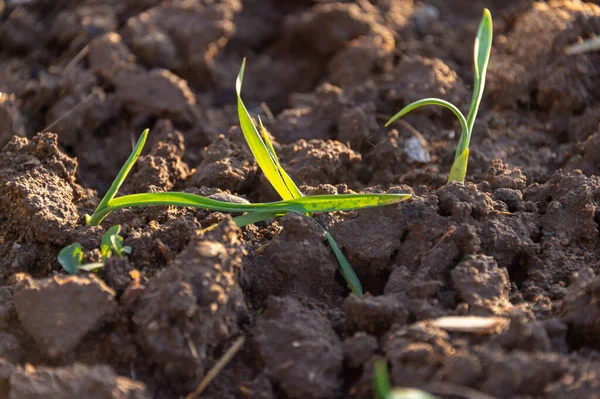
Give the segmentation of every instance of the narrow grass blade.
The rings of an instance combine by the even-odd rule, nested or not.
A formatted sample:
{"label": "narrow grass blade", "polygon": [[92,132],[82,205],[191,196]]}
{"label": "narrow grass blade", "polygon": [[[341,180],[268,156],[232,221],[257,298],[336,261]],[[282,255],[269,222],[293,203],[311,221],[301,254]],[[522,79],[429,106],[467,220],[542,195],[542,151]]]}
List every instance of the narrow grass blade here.
{"label": "narrow grass blade", "polygon": [[109,203],[109,207],[114,209],[137,206],[187,206],[227,212],[284,211],[285,212],[294,211],[302,213],[317,212],[329,212],[344,211],[389,205],[401,202],[410,198],[411,194],[357,194],[335,195],[319,195],[274,202],[253,204],[242,204],[220,201],[192,194],[180,192],[161,192],[157,193],[149,193],[125,195],[114,199]]}
{"label": "narrow grass blade", "polygon": [[[469,134],[469,130],[467,121],[459,109],[454,105],[447,101],[436,98],[426,98],[409,104],[391,118],[385,125],[387,127],[395,121],[409,112],[420,107],[428,105],[434,105],[441,106],[448,109],[453,112],[458,119],[462,130],[457,149],[462,148],[464,145],[463,141]],[[463,152],[464,148],[459,153],[459,154]]]}
{"label": "narrow grass blade", "polygon": [[286,204],[297,204],[301,206],[302,213],[347,211],[368,208],[377,207],[395,204],[406,200],[410,198],[412,194],[348,194],[344,195],[324,195],[310,196],[296,199],[281,201]]}
{"label": "narrow grass blade", "polygon": [[238,108],[238,115],[241,128],[244,135],[253,155],[264,174],[274,188],[283,199],[291,199],[293,197],[280,174],[267,146],[259,134],[241,98],[241,92],[245,67],[245,59],[240,69],[236,82],[236,88]]}
{"label": "narrow grass blade", "polygon": [[485,9],[479,26],[474,45],[474,84],[472,101],[470,107],[467,122],[469,134],[464,140],[463,147],[459,153],[462,153],[465,149],[469,147],[471,133],[481,100],[483,96],[486,75],[491,51],[493,36],[493,24],[491,15],[489,9]]}
{"label": "narrow grass blade", "polygon": [[220,201],[192,194],[180,192],[162,192],[158,193],[147,193],[127,195],[112,199],[106,208],[97,209],[88,225],[97,225],[111,212],[117,209],[144,206],[176,206],[193,207],[226,212],[245,212],[268,211],[280,213],[295,212],[304,213],[345,211],[390,205],[404,201],[411,197],[411,194],[363,194],[329,195],[312,196],[268,203],[248,204],[240,204]]}
{"label": "narrow grass blade", "polygon": [[456,181],[459,182],[464,182],[466,175],[467,168],[469,155],[469,150],[467,147],[463,152],[454,162],[449,175],[448,182]]}
{"label": "narrow grass blade", "polygon": [[116,194],[133,166],[137,160],[146,142],[149,131],[149,129],[145,129],[142,133],[132,152],[125,163],[102,200],[99,205],[99,207],[105,206],[109,201],[113,199]]}
{"label": "narrow grass blade", "polygon": [[[107,192],[96,209],[97,211],[107,207],[108,203],[114,198],[131,169],[137,160],[146,142],[149,131],[149,129],[143,130],[143,132],[129,157],[123,166]],[[90,222],[94,215],[90,216],[86,215],[86,225],[90,225]]]}
{"label": "narrow grass blade", "polygon": [[388,372],[386,360],[382,359],[378,359],[374,362],[373,383],[373,388],[379,399],[390,399],[391,388],[391,384]]}
{"label": "narrow grass blade", "polygon": [[317,223],[324,233],[326,238],[336,257],[338,261],[342,275],[345,279],[353,293],[358,296],[363,296],[363,291],[362,286],[352,266],[340,249],[339,247],[330,233],[318,223]]}
{"label": "narrow grass blade", "polygon": [[281,177],[286,187],[292,198],[300,198],[304,196],[299,189],[287,173],[281,166],[278,158],[276,154],[273,146],[269,138],[268,132],[262,123],[262,121],[259,116],[259,122],[264,141],[276,166],[277,170]]}

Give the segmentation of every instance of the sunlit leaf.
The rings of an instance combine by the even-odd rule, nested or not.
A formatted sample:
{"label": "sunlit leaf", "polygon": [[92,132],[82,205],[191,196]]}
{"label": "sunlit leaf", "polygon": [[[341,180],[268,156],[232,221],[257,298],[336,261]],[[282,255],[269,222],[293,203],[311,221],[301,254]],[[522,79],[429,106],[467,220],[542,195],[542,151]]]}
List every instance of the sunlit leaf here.
{"label": "sunlit leaf", "polygon": [[59,253],[58,257],[58,261],[66,272],[70,274],[77,274],[78,270],[82,263],[83,259],[83,251],[81,246],[79,243],[75,243],[63,248]]}

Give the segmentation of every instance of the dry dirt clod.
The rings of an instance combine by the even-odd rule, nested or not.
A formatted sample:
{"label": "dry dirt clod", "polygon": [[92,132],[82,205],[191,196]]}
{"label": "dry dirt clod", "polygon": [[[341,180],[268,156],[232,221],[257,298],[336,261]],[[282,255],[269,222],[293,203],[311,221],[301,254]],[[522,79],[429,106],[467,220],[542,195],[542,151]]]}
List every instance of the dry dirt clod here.
{"label": "dry dirt clod", "polygon": [[201,1],[164,2],[128,20],[123,34],[132,49],[142,61],[172,70],[189,81],[196,87],[208,87],[211,82],[215,59],[235,31],[235,26],[232,21],[235,14],[241,11],[242,6],[239,0],[205,2]]}
{"label": "dry dirt clod", "polygon": [[388,331],[391,325],[396,324],[402,325],[407,322],[409,314],[402,297],[395,295],[372,296],[368,294],[362,297],[349,296],[344,303],[344,309],[346,316],[345,326],[349,332],[362,331],[378,336]]}
{"label": "dry dirt clod", "polygon": [[270,297],[266,311],[256,324],[254,331],[254,339],[258,350],[258,354],[264,363],[266,373],[272,381],[280,385],[290,399],[298,399],[302,398],[321,399],[336,397],[341,387],[339,378],[343,364],[343,352],[341,342],[327,321],[315,311],[307,309],[296,300],[291,298]]}
{"label": "dry dirt clod", "polygon": [[303,14],[289,16],[284,23],[284,31],[291,40],[296,40],[311,47],[321,55],[330,55],[340,49],[349,41],[371,31],[374,21],[371,15],[363,12],[357,4],[324,4],[315,6]]}
{"label": "dry dirt clod", "polygon": [[102,281],[92,274],[85,276],[69,276],[65,277],[57,276],[41,280],[36,280],[25,274],[19,274],[14,277],[14,301],[18,316],[26,331],[30,334],[45,353],[52,357],[57,357],[67,354],[75,348],[87,333],[91,331],[115,309],[114,291],[105,285]]}
{"label": "dry dirt clod", "polygon": [[192,107],[195,103],[195,97],[188,86],[187,82],[168,70],[162,69],[153,69],[148,72],[135,72],[124,70],[118,71],[115,77],[116,95],[126,109],[133,113],[146,113],[158,117],[167,117],[175,120],[188,121],[193,117]]}
{"label": "dry dirt clod", "polygon": [[344,356],[347,364],[353,368],[358,368],[368,361],[375,353],[379,347],[376,337],[363,332],[359,332],[343,341]]}
{"label": "dry dirt clod", "polygon": [[175,259],[170,266],[151,281],[136,303],[132,304],[133,320],[136,325],[138,342],[144,352],[155,366],[160,376],[171,382],[177,391],[183,394],[194,390],[204,375],[207,362],[214,350],[239,333],[239,323],[245,318],[246,306],[239,284],[242,251],[239,240],[239,230],[229,218],[216,228],[205,233],[196,232],[187,246]]}
{"label": "dry dirt clod", "polygon": [[76,226],[79,216],[75,203],[84,195],[82,188],[75,182],[76,160],[67,156],[59,150],[56,135],[51,133],[40,133],[32,139],[14,136],[5,146],[0,153],[0,211],[8,217],[10,222],[4,225],[5,233],[12,234],[34,240],[66,245],[64,232]]}
{"label": "dry dirt clod", "polygon": [[341,301],[341,295],[343,291],[343,286],[337,283],[335,276],[339,267],[330,249],[324,241],[322,230],[308,217],[291,213],[279,219],[282,226],[282,232],[256,256],[246,260],[244,271],[245,288],[253,293],[252,297],[262,306],[269,295],[280,295],[284,293],[299,299],[318,302],[330,308]]}
{"label": "dry dirt clod", "polygon": [[467,303],[472,313],[485,315],[492,314],[502,314],[510,309],[509,294],[510,288],[508,271],[504,268],[499,267],[493,258],[482,256],[468,257],[456,266],[451,273],[452,281],[459,297]]}
{"label": "dry dirt clod", "polygon": [[[88,366],[76,363],[64,368],[35,367],[28,365],[23,368],[19,368],[12,372],[10,379],[10,393],[7,399],[31,399],[64,398],[115,399],[148,399],[152,397],[147,391],[143,383],[119,376],[108,366]],[[0,396],[2,392],[0,383]],[[0,381],[2,381],[0,372]]]}
{"label": "dry dirt clod", "polygon": [[257,172],[257,165],[244,139],[240,128],[232,128],[227,135],[220,135],[204,150],[204,158],[188,181],[188,185],[196,187],[204,186],[218,188],[225,190],[229,190],[234,193],[243,193],[247,191],[255,180],[254,178]]}

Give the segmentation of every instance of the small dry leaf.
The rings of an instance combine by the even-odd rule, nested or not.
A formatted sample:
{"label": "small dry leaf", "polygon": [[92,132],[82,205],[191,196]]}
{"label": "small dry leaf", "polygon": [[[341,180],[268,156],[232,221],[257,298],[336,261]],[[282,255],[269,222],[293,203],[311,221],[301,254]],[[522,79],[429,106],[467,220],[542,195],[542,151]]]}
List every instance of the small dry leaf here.
{"label": "small dry leaf", "polygon": [[509,323],[509,319],[500,317],[489,317],[467,316],[449,316],[443,317],[434,320],[434,325],[446,331],[457,332],[483,334],[488,334],[496,331],[501,328],[505,327]]}

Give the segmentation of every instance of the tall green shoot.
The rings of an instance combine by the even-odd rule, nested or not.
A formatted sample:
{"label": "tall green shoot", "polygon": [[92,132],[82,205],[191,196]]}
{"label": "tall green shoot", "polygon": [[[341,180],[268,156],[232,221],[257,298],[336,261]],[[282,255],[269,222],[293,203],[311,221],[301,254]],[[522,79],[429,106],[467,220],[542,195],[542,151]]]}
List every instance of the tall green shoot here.
{"label": "tall green shoot", "polygon": [[479,26],[474,45],[474,83],[472,99],[467,117],[454,105],[444,100],[436,98],[428,98],[416,101],[408,105],[396,114],[386,123],[386,127],[409,112],[417,108],[427,105],[436,105],[444,107],[451,110],[459,120],[461,127],[461,134],[456,148],[454,162],[449,175],[448,182],[455,181],[464,182],[467,169],[469,153],[469,147],[474,124],[484,91],[486,74],[490,56],[493,36],[493,26],[491,14],[488,9],[484,9],[482,20]]}
{"label": "tall green shoot", "polygon": [[[280,164],[270,139],[267,131],[259,117],[259,123],[262,135],[262,140],[241,98],[241,92],[246,61],[244,58],[236,82],[236,90],[238,105],[238,115],[243,133],[250,148],[256,159],[259,166],[269,181],[275,189],[284,200],[289,196],[295,200],[303,196],[300,190]],[[342,274],[352,291],[360,297],[363,293],[362,286],[350,263],[342,252],[332,236],[325,228],[315,221],[317,225],[321,228],[338,262]],[[253,216],[244,215],[246,219]]]}

